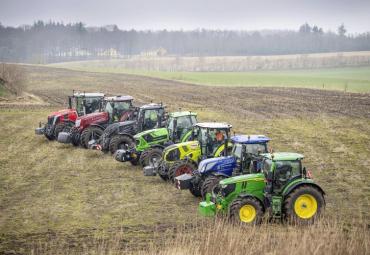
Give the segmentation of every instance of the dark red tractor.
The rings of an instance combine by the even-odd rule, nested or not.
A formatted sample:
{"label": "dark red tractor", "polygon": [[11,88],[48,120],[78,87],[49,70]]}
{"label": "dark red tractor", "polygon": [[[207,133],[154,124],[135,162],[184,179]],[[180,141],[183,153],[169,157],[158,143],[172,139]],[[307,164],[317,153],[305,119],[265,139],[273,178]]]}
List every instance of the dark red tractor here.
{"label": "dark red tractor", "polygon": [[73,96],[68,96],[68,108],[56,111],[48,115],[46,124],[39,123],[39,127],[34,130],[37,135],[45,135],[46,139],[52,140],[57,139],[59,132],[67,130],[74,125],[77,118],[84,115],[92,113],[100,109],[104,97],[104,93],[87,93],[73,92]]}
{"label": "dark red tractor", "polygon": [[74,126],[68,131],[64,132],[60,132],[58,136],[58,142],[65,143],[71,143],[76,146],[80,145],[85,148],[88,148],[88,142],[91,140],[98,140],[103,133],[105,128],[111,123],[127,121],[136,118],[137,108],[133,106],[132,101],[133,103],[134,97],[128,96],[121,96],[105,97],[103,102],[103,106],[100,112],[91,113],[77,118]]}

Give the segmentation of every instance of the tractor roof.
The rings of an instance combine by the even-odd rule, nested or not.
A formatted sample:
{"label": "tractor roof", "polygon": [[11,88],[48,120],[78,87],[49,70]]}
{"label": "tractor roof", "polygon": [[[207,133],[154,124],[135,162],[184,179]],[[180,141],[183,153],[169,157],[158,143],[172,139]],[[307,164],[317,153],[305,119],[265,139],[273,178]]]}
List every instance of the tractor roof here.
{"label": "tractor roof", "polygon": [[234,143],[245,144],[255,144],[266,143],[270,141],[271,139],[263,135],[236,135],[231,137],[231,141]]}
{"label": "tractor roof", "polygon": [[166,107],[162,104],[152,103],[148,104],[147,104],[140,107],[140,109],[154,109],[162,108]]}
{"label": "tractor roof", "polygon": [[127,101],[131,101],[135,99],[133,97],[128,95],[123,95],[125,96],[119,96],[105,97],[106,102],[107,101],[120,102]]}
{"label": "tractor roof", "polygon": [[186,116],[197,116],[197,113],[188,111],[181,111],[179,112],[172,112],[170,113],[170,117],[176,118]]}
{"label": "tractor roof", "polygon": [[266,158],[267,158],[275,160],[283,161],[298,160],[302,160],[304,157],[304,155],[296,153],[288,152],[277,152],[275,153],[267,153],[262,155]]}
{"label": "tractor roof", "polygon": [[211,122],[205,122],[201,123],[198,123],[194,125],[197,127],[203,128],[218,129],[228,129],[232,128],[232,125],[231,125],[227,123]]}
{"label": "tractor roof", "polygon": [[104,93],[92,93],[78,92],[74,92],[73,95],[75,97],[103,97],[105,96]]}

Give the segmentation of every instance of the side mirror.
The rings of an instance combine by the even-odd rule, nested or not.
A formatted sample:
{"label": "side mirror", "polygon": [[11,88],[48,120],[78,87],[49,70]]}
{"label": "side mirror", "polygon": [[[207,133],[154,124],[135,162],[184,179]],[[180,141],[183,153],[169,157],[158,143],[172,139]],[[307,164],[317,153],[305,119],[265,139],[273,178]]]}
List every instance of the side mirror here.
{"label": "side mirror", "polygon": [[306,178],[307,174],[307,172],[306,167],[303,167],[302,172],[303,177]]}

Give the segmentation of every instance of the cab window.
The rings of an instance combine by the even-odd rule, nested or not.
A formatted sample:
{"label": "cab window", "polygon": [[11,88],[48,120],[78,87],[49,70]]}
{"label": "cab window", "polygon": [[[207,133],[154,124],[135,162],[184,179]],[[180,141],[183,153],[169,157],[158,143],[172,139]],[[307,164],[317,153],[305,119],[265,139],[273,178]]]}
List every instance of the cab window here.
{"label": "cab window", "polygon": [[260,153],[264,153],[267,152],[267,148],[266,144],[247,144],[246,149],[246,153],[257,155],[260,151]]}

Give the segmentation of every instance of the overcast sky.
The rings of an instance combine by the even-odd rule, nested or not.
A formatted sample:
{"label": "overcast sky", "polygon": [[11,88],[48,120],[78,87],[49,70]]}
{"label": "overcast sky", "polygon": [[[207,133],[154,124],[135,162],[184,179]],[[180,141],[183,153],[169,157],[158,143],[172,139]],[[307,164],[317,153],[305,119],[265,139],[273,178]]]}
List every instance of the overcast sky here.
{"label": "overcast sky", "polygon": [[4,25],[10,25],[15,26],[25,24],[31,24],[36,20],[45,20],[62,21],[66,23],[81,21],[89,26],[98,26],[110,24],[117,24],[120,29],[183,29],[187,30],[199,28],[252,30],[267,29],[296,29],[305,22],[319,25],[326,30],[330,29],[335,31],[338,25],[344,23],[350,33],[356,33],[370,31],[370,0],[241,0],[127,0],[0,0],[0,22]]}

